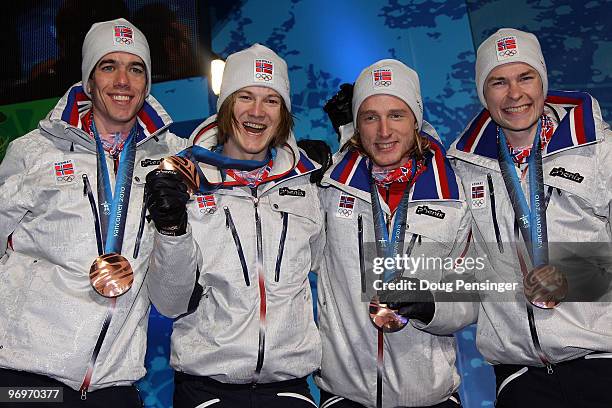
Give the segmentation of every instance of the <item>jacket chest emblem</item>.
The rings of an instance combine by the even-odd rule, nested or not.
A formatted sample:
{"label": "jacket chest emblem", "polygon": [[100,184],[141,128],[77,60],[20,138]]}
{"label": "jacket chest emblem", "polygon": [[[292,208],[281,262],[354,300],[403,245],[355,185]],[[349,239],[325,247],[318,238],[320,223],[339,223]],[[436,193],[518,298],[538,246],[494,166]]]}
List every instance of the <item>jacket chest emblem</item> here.
{"label": "jacket chest emblem", "polygon": [[350,219],[354,218],[355,197],[349,195],[341,194],[337,207],[336,213],[336,217]]}
{"label": "jacket chest emblem", "polygon": [[471,207],[473,209],[482,209],[487,207],[486,190],[484,181],[475,181],[471,183],[470,191]]}
{"label": "jacket chest emblem", "polygon": [[306,196],[306,192],[305,191],[298,188],[299,189],[291,189],[287,187],[283,187],[279,189],[279,195],[282,196],[304,197]]}
{"label": "jacket chest emblem", "polygon": [[560,177],[577,183],[581,183],[585,179],[584,178],[580,173],[576,172],[571,172],[562,167],[556,167],[551,170],[550,175],[552,177]]}
{"label": "jacket chest emblem", "polygon": [[196,202],[197,211],[201,214],[213,214],[217,211],[217,207],[216,200],[214,195],[210,194],[211,195],[200,195],[196,196]]}
{"label": "jacket chest emblem", "polygon": [[61,185],[68,184],[73,182],[76,176],[76,168],[72,159],[53,163],[53,170],[56,184]]}
{"label": "jacket chest emblem", "polygon": [[163,159],[164,158],[156,159],[152,159],[146,158],[148,159],[141,160],[140,163],[141,167],[155,166],[159,166],[161,163]]}
{"label": "jacket chest emblem", "polygon": [[418,206],[416,210],[416,214],[419,215],[425,215],[436,218],[440,219],[444,219],[445,215],[445,213],[444,212],[440,210],[432,209],[425,205],[421,206]]}

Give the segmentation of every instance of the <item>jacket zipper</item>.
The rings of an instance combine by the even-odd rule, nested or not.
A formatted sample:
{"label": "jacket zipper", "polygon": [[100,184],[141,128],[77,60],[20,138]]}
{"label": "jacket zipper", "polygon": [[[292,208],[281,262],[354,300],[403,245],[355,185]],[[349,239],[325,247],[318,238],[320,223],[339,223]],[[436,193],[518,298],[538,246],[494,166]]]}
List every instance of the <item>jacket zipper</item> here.
{"label": "jacket zipper", "polygon": [[83,173],[82,178],[84,186],[83,194],[87,195],[93,215],[94,219],[96,240],[97,244],[98,255],[102,255],[104,250],[103,247],[103,243],[100,230],[100,222],[97,210],[97,206],[93,194],[87,175]]}
{"label": "jacket zipper", "polygon": [[265,346],[265,334],[266,326],[267,304],[266,297],[265,278],[263,268],[263,249],[262,236],[261,221],[258,210],[259,199],[257,196],[257,186],[251,189],[254,208],[255,212],[256,236],[256,274],[258,279],[260,300],[260,320],[258,342],[258,356],[253,381],[254,386],[258,382],[259,376],[264,362]]}
{"label": "jacket zipper", "polygon": [[361,292],[366,294],[366,279],[365,268],[364,253],[363,230],[363,221],[362,216],[360,213],[358,216],[358,240],[359,258],[359,262],[361,282]]}
{"label": "jacket zipper", "polygon": [[226,228],[230,229],[238,252],[239,258],[243,272],[244,279],[247,286],[250,286],[250,282],[248,270],[242,246],[233,221],[229,208],[225,205],[224,210],[226,218]]}
{"label": "jacket zipper", "polygon": [[148,193],[146,183],[144,189],[143,196],[139,226],[135,242],[133,257],[135,259],[138,257],[140,245],[144,229],[144,225],[146,216],[147,209]]}
{"label": "jacket zipper", "polygon": [[498,247],[500,253],[504,253],[503,242],[502,244],[500,231],[496,215],[496,206],[494,190],[494,186],[492,180],[491,174],[489,172],[487,175],[487,179],[489,190],[491,212],[496,240]]}
{"label": "jacket zipper", "polygon": [[280,272],[286,239],[288,223],[288,212],[282,212],[281,214],[283,221],[283,225],[281,234],[280,239],[278,252],[276,261],[275,272],[275,282],[279,282],[280,276]]}

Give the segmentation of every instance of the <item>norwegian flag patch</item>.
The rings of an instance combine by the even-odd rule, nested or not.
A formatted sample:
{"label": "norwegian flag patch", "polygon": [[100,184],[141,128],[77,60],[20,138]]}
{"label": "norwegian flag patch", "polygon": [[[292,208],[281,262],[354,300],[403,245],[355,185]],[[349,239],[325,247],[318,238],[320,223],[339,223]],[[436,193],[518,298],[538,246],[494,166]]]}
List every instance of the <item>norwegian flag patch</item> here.
{"label": "norwegian flag patch", "polygon": [[343,218],[352,219],[354,216],[355,197],[349,195],[341,194],[339,201],[337,210],[336,217]]}
{"label": "norwegian flag patch", "polygon": [[67,160],[59,162],[55,162],[53,166],[54,175],[56,184],[60,185],[70,183],[74,181],[75,177],[75,168],[74,164],[72,160]]}
{"label": "norwegian flag patch", "polygon": [[216,202],[214,195],[203,195],[199,196],[196,196],[196,202],[198,210],[201,214],[213,214],[217,211],[217,207]]}
{"label": "norwegian flag patch", "polygon": [[134,46],[134,37],[132,28],[124,25],[115,25],[113,32],[113,40],[115,44],[127,46]]}
{"label": "norwegian flag patch", "polygon": [[499,38],[496,43],[496,53],[498,61],[503,61],[518,55],[519,51],[516,36],[504,36],[506,37]]}
{"label": "norwegian flag patch", "polygon": [[381,68],[372,71],[373,86],[376,88],[387,87],[391,85],[393,80],[393,71],[389,68]]}
{"label": "norwegian flag patch", "polygon": [[476,181],[471,183],[471,189],[470,187],[471,195],[471,209],[479,209],[486,208],[487,203],[486,198],[486,190],[484,181]]}
{"label": "norwegian flag patch", "polygon": [[274,70],[274,65],[272,61],[264,59],[255,59],[254,64],[254,80],[258,82],[270,82],[273,80]]}

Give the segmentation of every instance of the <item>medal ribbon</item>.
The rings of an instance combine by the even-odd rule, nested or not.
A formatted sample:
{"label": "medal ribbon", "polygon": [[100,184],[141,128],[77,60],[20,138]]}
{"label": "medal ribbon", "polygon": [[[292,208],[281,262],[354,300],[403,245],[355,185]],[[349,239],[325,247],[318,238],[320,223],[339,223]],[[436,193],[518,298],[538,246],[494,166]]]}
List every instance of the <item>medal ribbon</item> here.
{"label": "medal ribbon", "polygon": [[90,130],[96,140],[97,158],[97,187],[99,211],[101,220],[102,234],[104,241],[104,252],[120,254],[122,247],[132,182],[136,149],[137,126],[133,127],[125,143],[125,148],[121,151],[115,185],[114,194],[112,189],[103,146],[92,117]]}
{"label": "medal ribbon", "polygon": [[503,179],[511,201],[520,230],[529,252],[534,269],[548,263],[548,246],[546,212],[541,150],[540,136],[541,130],[541,122],[538,122],[538,127],[535,135],[531,152],[528,158],[529,178],[529,189],[530,201],[528,206],[526,198],[523,192],[516,172],[514,163],[509,151],[506,138],[502,130],[498,126],[498,159]]}
{"label": "medal ribbon", "polygon": [[[412,162],[410,177],[406,186],[399,204],[396,210],[394,223],[390,236],[387,226],[384,213],[381,207],[378,191],[375,180],[372,176],[372,167],[371,162],[369,167],[370,173],[370,192],[375,234],[377,253],[377,257],[395,257],[402,249],[407,224],[406,220],[410,189],[416,174],[416,161],[413,157]],[[387,282],[394,276],[390,276],[389,271],[385,270],[383,277],[383,282]]]}
{"label": "medal ribbon", "polygon": [[[525,195],[522,190],[508,146],[507,140],[502,130],[498,126],[498,159],[503,179],[513,207],[515,218],[526,246],[534,268],[548,263],[548,245],[546,215],[541,149],[540,136],[542,124],[539,120],[532,147],[528,159],[529,179],[530,207],[528,207]],[[549,359],[542,349],[537,332],[532,303],[526,302],[528,319],[531,337],[537,354],[542,363],[550,370],[550,363]],[[521,266],[522,276],[526,275],[527,269]],[[521,262],[522,258],[517,247],[517,253]]]}
{"label": "medal ribbon", "polygon": [[[97,161],[97,183],[98,203],[104,249],[104,253],[121,253],[130,196],[136,149],[137,126],[135,125],[130,132],[120,156],[114,194],[111,188],[110,178],[104,150],[92,116],[89,131],[96,141]],[[82,383],[80,388],[82,400],[86,400],[88,389],[92,379],[96,361],[116,309],[117,298],[112,298],[107,309],[107,313],[91,357]]]}
{"label": "medal ribbon", "polygon": [[[372,163],[371,160],[369,166],[370,178],[370,192],[375,234],[377,253],[377,257],[395,257],[403,248],[403,244],[405,235],[409,192],[417,171],[416,161],[413,157],[409,181],[408,180],[401,199],[395,213],[395,218],[391,234],[389,235],[384,213],[381,206],[378,190],[375,179],[372,175]],[[384,332],[379,329],[377,340],[377,385],[376,408],[382,408],[383,383],[384,359]],[[383,276],[383,281],[388,282],[394,275],[385,269]]]}
{"label": "medal ribbon", "polygon": [[200,181],[200,194],[207,194],[218,188],[208,182],[197,163],[203,163],[211,165],[221,169],[232,169],[236,170],[249,171],[266,166],[272,158],[268,157],[262,161],[233,159],[220,153],[221,148],[216,151],[212,151],[199,146],[194,145],[181,151],[177,156],[185,158],[195,163]]}

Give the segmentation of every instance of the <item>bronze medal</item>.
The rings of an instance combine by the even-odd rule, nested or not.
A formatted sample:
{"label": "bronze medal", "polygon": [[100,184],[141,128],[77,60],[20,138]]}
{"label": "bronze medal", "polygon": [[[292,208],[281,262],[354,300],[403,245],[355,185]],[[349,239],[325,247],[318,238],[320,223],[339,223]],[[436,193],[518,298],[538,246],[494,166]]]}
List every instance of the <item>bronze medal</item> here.
{"label": "bronze medal", "polygon": [[186,183],[190,193],[192,194],[199,189],[200,181],[198,173],[194,163],[188,159],[177,156],[169,156],[171,157],[164,158],[157,169],[174,171],[178,173]]}
{"label": "bronze medal", "polygon": [[369,304],[369,310],[370,318],[374,326],[379,330],[385,333],[391,333],[396,332],[404,328],[408,323],[408,319],[398,313],[396,309],[389,308],[387,304],[379,302],[378,296],[374,296]]}
{"label": "bronze medal", "polygon": [[91,266],[89,276],[92,287],[101,295],[108,298],[115,298],[120,296],[127,292],[132,286],[134,277],[132,268],[128,260],[122,255],[115,253],[107,253],[96,258]]}
{"label": "bronze medal", "polygon": [[531,304],[539,308],[546,309],[552,309],[559,305],[563,299],[567,296],[568,288],[568,284],[564,274],[552,265],[544,265],[530,271],[525,275],[523,280],[524,292],[527,299]]}

